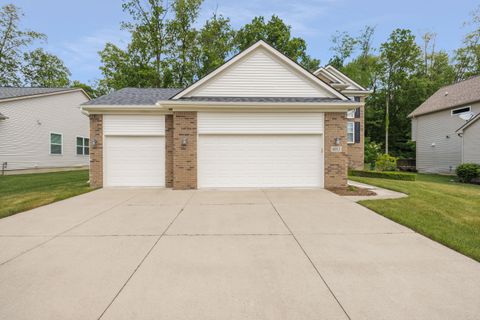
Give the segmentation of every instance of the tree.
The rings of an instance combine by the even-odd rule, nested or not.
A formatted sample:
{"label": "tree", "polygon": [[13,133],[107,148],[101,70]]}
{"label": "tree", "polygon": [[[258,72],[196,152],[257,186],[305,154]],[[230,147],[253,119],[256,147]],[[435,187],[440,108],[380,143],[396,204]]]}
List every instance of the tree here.
{"label": "tree", "polygon": [[199,52],[197,41],[198,36],[198,32],[193,26],[198,17],[200,7],[203,0],[175,0],[172,5],[172,9],[176,19],[171,19],[167,24],[167,29],[169,40],[169,66],[173,79],[174,86],[181,87],[185,87],[193,83],[197,73],[197,63]]}
{"label": "tree", "polygon": [[354,51],[357,44],[357,40],[351,36],[346,32],[341,32],[337,31],[332,37],[331,42],[332,40],[333,46],[329,49],[334,52],[334,56],[330,59],[329,64],[333,66],[338,69],[341,69],[344,65],[346,60],[351,56]]}
{"label": "tree", "polygon": [[[385,94],[385,153],[389,154],[389,133],[390,113],[392,108],[397,121],[399,119],[398,115],[402,107],[401,95],[396,95],[401,92],[402,87],[409,84],[410,76],[416,72],[421,62],[421,50],[415,41],[415,37],[410,30],[404,29],[396,29],[391,34],[387,42],[382,44],[380,50],[380,65],[381,75],[380,79],[382,83]],[[401,116],[406,116],[403,112]]]}
{"label": "tree", "polygon": [[238,51],[244,50],[259,40],[264,40],[281,52],[307,69],[313,71],[318,68],[320,61],[312,58],[306,53],[307,47],[305,40],[301,38],[291,36],[291,26],[285,24],[284,21],[274,14],[267,23],[262,16],[253,18],[251,22],[242,27],[237,33],[235,39],[236,46]]}
{"label": "tree", "polygon": [[230,24],[230,20],[214,13],[212,17],[207,21],[200,31],[198,39],[199,47],[199,55],[198,60],[199,64],[198,69],[198,77],[201,78],[224,63],[231,55],[234,51],[234,42],[235,33]]}
{"label": "tree", "polygon": [[462,47],[455,51],[455,67],[457,75],[457,79],[460,80],[468,78],[472,76],[480,74],[480,5],[471,13],[472,19],[470,22],[466,22],[464,25],[473,27],[473,30],[466,34],[463,40],[463,47]]}
{"label": "tree", "polygon": [[23,50],[35,40],[40,39],[47,39],[44,34],[29,30],[21,30],[19,24],[20,20],[23,14],[19,8],[12,4],[7,4],[0,8],[0,85],[7,86],[16,86],[20,85],[21,81],[19,74],[21,66]]}
{"label": "tree", "polygon": [[63,87],[68,86],[70,82],[69,77],[71,74],[70,72],[61,59],[54,55],[46,52],[40,48],[24,54],[24,64],[21,68],[25,85],[37,87]]}
{"label": "tree", "polygon": [[80,88],[84,90],[89,96],[89,97],[93,99],[98,97],[101,95],[102,95],[98,90],[94,88],[90,85],[80,82],[82,81],[75,80],[71,83],[70,87],[73,88]]}

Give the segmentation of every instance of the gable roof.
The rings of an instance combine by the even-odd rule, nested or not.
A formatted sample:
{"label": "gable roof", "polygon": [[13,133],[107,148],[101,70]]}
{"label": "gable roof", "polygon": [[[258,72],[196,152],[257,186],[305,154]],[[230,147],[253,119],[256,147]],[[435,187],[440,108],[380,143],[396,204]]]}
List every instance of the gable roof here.
{"label": "gable roof", "polygon": [[171,88],[124,88],[89,101],[81,105],[155,105],[158,101],[169,99],[176,94],[181,91],[181,89]]}
{"label": "gable roof", "polygon": [[458,106],[464,105],[475,102],[480,101],[480,75],[469,79],[465,80],[443,87],[438,90],[417,108],[413,112],[408,115],[408,117],[413,117],[447,109]]}
{"label": "gable roof", "polygon": [[477,113],[476,115],[469,120],[458,129],[457,128],[456,133],[461,133],[471,125],[480,119],[480,113]]}
{"label": "gable roof", "polygon": [[0,87],[0,102],[6,100],[20,99],[25,98],[29,98],[37,96],[59,93],[75,91],[84,91],[79,88],[52,88],[30,87]]}
{"label": "gable roof", "polygon": [[186,96],[198,88],[202,87],[225,71],[231,68],[253,52],[262,49],[266,51],[279,61],[280,63],[293,70],[299,78],[309,82],[313,86],[335,98],[342,100],[347,100],[348,98],[338,91],[305,69],[297,63],[275,49],[264,41],[260,40],[245,50],[241,52],[213,71],[209,74],[183,90],[170,99],[176,100]]}
{"label": "gable roof", "polygon": [[347,86],[342,90],[349,91],[347,90],[359,91],[363,91],[368,92],[368,90],[341,72],[337,69],[330,65],[317,69],[314,73],[316,75],[322,75],[326,78],[331,79],[332,84],[341,84]]}

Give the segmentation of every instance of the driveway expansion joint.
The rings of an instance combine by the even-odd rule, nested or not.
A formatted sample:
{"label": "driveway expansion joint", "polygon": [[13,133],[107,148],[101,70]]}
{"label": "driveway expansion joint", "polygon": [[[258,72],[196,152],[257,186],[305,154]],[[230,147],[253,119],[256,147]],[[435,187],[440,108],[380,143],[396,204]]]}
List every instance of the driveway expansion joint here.
{"label": "driveway expansion joint", "polygon": [[196,193],[192,193],[177,214],[167,226],[160,236],[156,240],[152,246],[138,264],[122,286],[104,310],[96,320],[100,320],[121,293],[126,286],[130,281],[156,246],[160,240],[166,233],[171,226],[173,224],[183,211],[195,194]]}
{"label": "driveway expansion joint", "polygon": [[348,319],[351,320],[350,316],[337,297],[322,275],[319,270],[313,262],[313,261],[302,246],[297,238],[291,229],[281,215],[277,209],[273,202],[268,196],[269,195],[263,189],[262,191],[270,203],[272,207],[275,211],[287,229],[291,234],[293,238],[314,269],[333,297]]}

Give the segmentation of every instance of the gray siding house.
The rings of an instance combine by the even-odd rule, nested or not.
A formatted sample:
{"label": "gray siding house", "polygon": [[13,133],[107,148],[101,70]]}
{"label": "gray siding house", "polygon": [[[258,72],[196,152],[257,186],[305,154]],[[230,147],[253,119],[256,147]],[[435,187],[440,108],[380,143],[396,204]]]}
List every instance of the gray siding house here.
{"label": "gray siding house", "polygon": [[479,141],[480,137],[480,121],[478,121],[480,112],[480,75],[445,87],[441,88],[409,115],[412,121],[412,140],[416,142],[416,156],[417,168],[418,172],[441,173],[447,174],[454,173],[458,164],[469,162],[480,163]]}
{"label": "gray siding house", "polygon": [[86,93],[81,89],[71,88],[36,88],[0,87],[0,164],[5,174],[77,167],[89,167],[89,120],[80,110],[80,105],[90,100]]}

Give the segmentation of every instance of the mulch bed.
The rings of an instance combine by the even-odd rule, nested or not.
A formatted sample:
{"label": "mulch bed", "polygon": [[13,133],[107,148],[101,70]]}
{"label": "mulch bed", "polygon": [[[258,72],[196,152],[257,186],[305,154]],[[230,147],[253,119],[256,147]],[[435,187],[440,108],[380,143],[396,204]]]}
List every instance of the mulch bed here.
{"label": "mulch bed", "polygon": [[369,189],[352,186],[347,186],[349,187],[341,188],[328,188],[328,190],[342,196],[373,196],[377,194]]}

